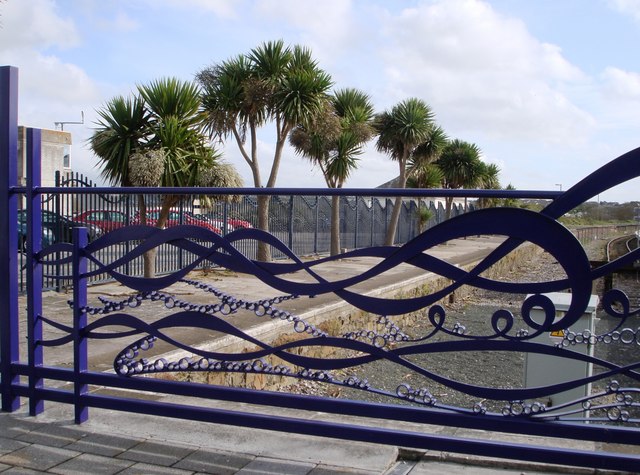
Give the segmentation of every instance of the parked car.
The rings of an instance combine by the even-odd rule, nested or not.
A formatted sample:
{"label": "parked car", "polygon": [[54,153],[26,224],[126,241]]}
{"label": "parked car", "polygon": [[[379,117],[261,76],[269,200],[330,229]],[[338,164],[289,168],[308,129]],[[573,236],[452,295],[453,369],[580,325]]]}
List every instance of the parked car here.
{"label": "parked car", "polygon": [[[101,228],[90,223],[78,223],[66,217],[51,211],[42,210],[42,226],[50,229],[53,235],[53,242],[72,242],[72,234],[74,228],[84,226],[88,228],[89,241],[91,241],[101,236],[103,232]],[[18,210],[18,222],[26,226],[27,215],[25,210]]]}
{"label": "parked car", "polygon": [[[228,226],[230,226],[234,229],[253,228],[252,224],[248,221],[237,218],[227,217],[226,221]],[[222,223],[224,222],[223,218],[218,215],[208,214],[206,215],[199,215],[201,216],[205,216],[209,219]]]}
{"label": "parked car", "polygon": [[236,229],[251,228],[253,227],[250,222],[237,218],[227,218],[227,222],[232,225]]}
{"label": "parked car", "polygon": [[106,233],[133,223],[133,222],[124,212],[112,210],[89,210],[76,215],[73,219],[76,223],[91,224],[100,228]]}
{"label": "parked car", "polygon": [[[224,229],[224,221],[221,219],[216,219],[204,214],[197,214],[190,212],[185,212],[189,217],[195,220],[203,221],[214,227],[220,229]],[[227,227],[226,232],[229,233],[235,229],[233,225],[227,220]]]}
{"label": "parked car", "polygon": [[[186,213],[181,213],[177,210],[170,210],[165,227],[171,227],[183,224],[194,225],[200,226],[222,235],[222,232],[220,228],[212,224],[207,221],[196,219],[192,216]],[[159,218],[160,212],[162,210],[154,208],[154,209],[147,210],[146,217],[148,226],[149,225],[155,226],[155,224]],[[135,222],[138,223],[140,222],[138,213],[136,213]]]}
{"label": "parked car", "polygon": [[[27,226],[26,222],[22,222],[18,221],[18,250],[22,252],[26,252],[27,248]],[[43,248],[48,246],[54,243],[54,236],[51,230],[46,227],[42,227],[42,239],[41,243]]]}

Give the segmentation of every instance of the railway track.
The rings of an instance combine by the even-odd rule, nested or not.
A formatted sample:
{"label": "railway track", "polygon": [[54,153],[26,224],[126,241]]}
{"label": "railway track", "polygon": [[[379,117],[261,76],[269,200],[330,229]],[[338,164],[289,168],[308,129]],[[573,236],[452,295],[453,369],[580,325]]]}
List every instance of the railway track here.
{"label": "railway track", "polygon": [[611,239],[606,246],[606,257],[608,263],[634,250],[638,247],[638,235],[634,234],[630,235],[626,235]]}
{"label": "railway track", "polygon": [[[605,276],[605,291],[612,288],[616,288],[623,291],[627,296],[633,309],[640,308],[640,261],[636,261],[625,266],[618,271],[609,276]],[[639,246],[637,233],[618,237],[608,241],[606,248],[606,257],[608,263],[638,248]]]}

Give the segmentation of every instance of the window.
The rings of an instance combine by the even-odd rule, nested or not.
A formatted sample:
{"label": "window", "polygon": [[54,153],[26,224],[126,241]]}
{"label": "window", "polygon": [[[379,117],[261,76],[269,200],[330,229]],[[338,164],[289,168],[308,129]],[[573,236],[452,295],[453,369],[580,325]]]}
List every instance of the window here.
{"label": "window", "polygon": [[63,158],[63,168],[70,168],[70,146],[68,145],[64,145]]}

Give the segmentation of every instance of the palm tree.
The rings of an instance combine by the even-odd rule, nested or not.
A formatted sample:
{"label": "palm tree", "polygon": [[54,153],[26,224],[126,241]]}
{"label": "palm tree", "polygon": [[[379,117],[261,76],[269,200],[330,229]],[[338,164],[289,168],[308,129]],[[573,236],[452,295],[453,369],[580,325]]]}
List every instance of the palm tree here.
{"label": "palm tree", "polygon": [[444,175],[438,166],[434,163],[428,163],[412,169],[412,172],[407,180],[407,188],[438,188],[442,186]]}
{"label": "palm tree", "polygon": [[[286,47],[283,40],[266,42],[246,54],[240,55],[200,71],[196,77],[203,89],[202,111],[210,134],[222,140],[232,136],[235,140],[243,157],[251,169],[255,188],[270,188],[275,186],[283,149],[292,130],[300,124],[305,124],[321,111],[328,98],[328,91],[332,84],[330,76],[319,68],[309,49],[300,46]],[[268,178],[266,184],[261,177],[258,152],[257,129],[271,122],[275,127],[275,149]],[[258,227],[266,232],[269,228],[269,196],[260,195],[258,199]],[[258,247],[258,260],[270,261],[270,247],[261,242]]]}
{"label": "palm tree", "polygon": [[[363,152],[363,146],[374,134],[372,123],[374,112],[369,96],[359,90],[347,88],[335,92],[329,104],[311,121],[306,125],[300,125],[293,130],[290,136],[290,142],[299,154],[307,158],[321,169],[328,187],[333,188],[342,188],[350,174],[357,166],[359,157]],[[331,213],[331,245],[330,252],[332,256],[340,253],[339,210],[339,196],[333,194]]]}
{"label": "palm tree", "polygon": [[117,96],[108,101],[103,109],[97,111],[99,119],[97,129],[90,140],[91,147],[98,158],[98,164],[102,169],[101,176],[113,185],[132,186],[129,176],[129,159],[130,155],[145,148],[145,138],[148,132],[150,117],[142,99],[138,95],[131,98],[125,98],[121,96]]}
{"label": "palm tree", "polygon": [[[469,188],[477,187],[481,182],[484,165],[480,158],[481,151],[477,145],[456,139],[447,144],[440,157],[436,163],[444,175],[443,187],[448,189]],[[451,210],[453,201],[453,197],[448,196],[446,199],[446,215],[447,219],[451,217]]]}
{"label": "palm tree", "polygon": [[[487,164],[482,162],[481,176],[479,182],[480,189],[491,190],[497,190],[501,189],[500,179],[499,181],[500,168],[495,164]],[[482,197],[478,201],[480,207],[484,208],[497,206],[501,200],[497,198],[486,198]]]}
{"label": "palm tree", "polygon": [[[397,188],[405,188],[408,175],[407,170],[408,162],[412,157],[417,160],[422,156],[427,156],[430,149],[428,144],[431,136],[437,128],[434,124],[434,115],[429,106],[422,100],[415,98],[411,98],[401,102],[393,107],[390,111],[386,111],[378,115],[375,120],[375,126],[378,133],[377,149],[381,152],[388,153],[392,159],[399,163],[399,174],[397,182]],[[385,240],[385,245],[393,245],[402,204],[402,198],[397,196]]]}
{"label": "palm tree", "polygon": [[[165,78],[137,87],[137,94],[132,98],[117,97],[109,101],[98,113],[98,126],[90,140],[90,144],[102,167],[102,176],[113,185],[132,186],[162,186],[166,187],[219,186],[226,184],[205,182],[211,175],[210,170],[221,165],[216,151],[210,147],[201,126],[200,110],[200,94],[196,85],[173,78]],[[171,208],[181,199],[179,195],[167,194],[162,196],[162,208],[155,225],[160,228],[164,227]],[[155,261],[156,249],[144,254],[145,277],[155,276]],[[139,195],[141,223],[146,223],[146,206],[144,195]],[[231,179],[236,183],[237,172]]]}
{"label": "palm tree", "polygon": [[[504,198],[502,201],[502,206],[507,207],[519,207],[520,203],[519,199],[513,198]],[[514,191],[516,190],[515,186],[510,183],[503,189],[506,190],[510,191]]]}
{"label": "palm tree", "polygon": [[410,156],[407,168],[407,186],[414,188],[433,188],[440,187],[442,183],[442,173],[434,163],[440,156],[444,148],[448,143],[448,138],[445,132],[440,126],[436,126],[429,134],[428,139],[417,147],[413,154]]}

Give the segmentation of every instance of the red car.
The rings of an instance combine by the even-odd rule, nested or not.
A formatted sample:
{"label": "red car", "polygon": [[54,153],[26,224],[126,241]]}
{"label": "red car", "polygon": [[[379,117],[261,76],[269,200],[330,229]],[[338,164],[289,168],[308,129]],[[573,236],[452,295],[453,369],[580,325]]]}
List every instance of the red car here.
{"label": "red car", "polygon": [[[181,213],[176,210],[170,210],[165,227],[170,227],[182,224],[195,225],[203,227],[212,231],[218,234],[222,234],[221,230],[217,227],[210,224],[209,222],[192,217],[185,213]],[[149,209],[146,214],[147,224],[154,226],[158,219],[160,214],[160,209]],[[136,214],[136,223],[139,223],[138,214]]]}
{"label": "red car", "polygon": [[245,228],[252,228],[252,227],[251,223],[245,220],[234,218],[228,218],[226,221],[236,229]]}
{"label": "red car", "polygon": [[76,215],[72,220],[77,223],[91,224],[100,228],[105,232],[108,232],[125,226],[129,224],[133,224],[133,221],[123,212],[111,210],[89,210]]}
{"label": "red car", "polygon": [[[248,221],[237,218],[228,217],[226,221],[228,225],[234,229],[253,228],[252,224]],[[221,216],[217,215],[210,214],[205,216],[209,219],[220,223],[224,222]]]}

